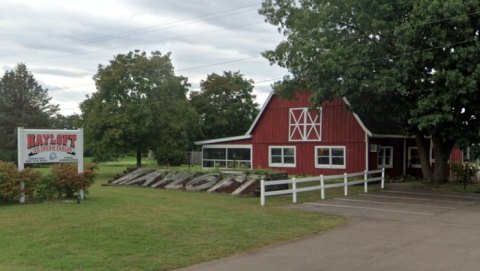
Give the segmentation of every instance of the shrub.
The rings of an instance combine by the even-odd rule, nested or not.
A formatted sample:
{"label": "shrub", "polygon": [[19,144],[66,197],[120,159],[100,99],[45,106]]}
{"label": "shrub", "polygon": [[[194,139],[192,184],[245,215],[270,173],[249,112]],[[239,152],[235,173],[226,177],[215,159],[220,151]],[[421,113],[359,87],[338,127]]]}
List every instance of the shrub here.
{"label": "shrub", "polygon": [[24,182],[24,194],[28,200],[41,199],[50,199],[64,196],[69,197],[73,197],[75,193],[82,189],[86,192],[88,188],[93,182],[95,164],[85,164],[86,170],[82,173],[78,174],[77,164],[57,164],[52,167],[52,174],[41,177],[40,173],[30,168],[18,171],[14,163],[0,161],[0,200],[7,202],[16,200],[20,197],[21,191],[21,183]]}
{"label": "shrub", "polygon": [[53,175],[49,174],[47,175],[42,178],[37,187],[36,196],[37,199],[42,200],[49,200],[53,199],[57,196],[61,196],[61,190],[58,189],[55,184]]}
{"label": "shrub", "polygon": [[86,193],[88,188],[92,185],[94,176],[93,169],[94,171],[95,165],[93,164],[86,164],[85,169],[83,173],[78,173],[77,164],[57,164],[52,167],[52,175],[51,179],[46,179],[45,182],[44,192],[45,196],[51,196],[52,191],[56,191],[59,197],[65,196],[68,197],[73,197],[75,193],[83,189]]}
{"label": "shrub", "polygon": [[[471,164],[467,162],[467,163],[464,164],[460,163],[451,163],[451,165],[450,166],[454,176],[455,176],[456,181],[462,182],[466,180],[467,182],[471,182],[474,180],[476,171],[475,167]],[[466,167],[468,167],[468,171],[467,172]]]}
{"label": "shrub", "polygon": [[27,198],[32,199],[34,198],[34,195],[40,180],[40,174],[36,172],[29,168],[27,168],[21,171],[18,171],[16,166],[10,162],[4,162],[0,161],[0,197],[5,201],[11,201],[19,198],[21,191],[21,182],[24,182],[24,192]]}

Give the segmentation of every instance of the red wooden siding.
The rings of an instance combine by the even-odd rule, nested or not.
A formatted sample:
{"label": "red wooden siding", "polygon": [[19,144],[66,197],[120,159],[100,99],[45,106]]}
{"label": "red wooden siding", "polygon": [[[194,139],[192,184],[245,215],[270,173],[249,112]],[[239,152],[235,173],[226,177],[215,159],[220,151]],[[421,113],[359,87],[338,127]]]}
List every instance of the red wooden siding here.
{"label": "red wooden siding", "polygon": [[[398,176],[403,174],[403,163],[406,163],[406,174],[412,176],[421,177],[422,173],[421,168],[417,167],[411,167],[408,160],[408,147],[417,147],[416,143],[414,138],[407,138],[405,149],[403,145],[404,139],[386,138],[371,138],[370,141],[371,144],[376,144],[384,146],[393,146],[394,152],[393,168],[387,169],[386,170],[387,175],[394,176]],[[450,162],[454,162],[461,163],[463,158],[463,152],[459,149],[455,147],[452,151],[450,157]],[[377,163],[378,153],[369,153],[369,169],[377,169]],[[427,139],[425,141],[427,149],[431,149],[430,148],[431,141]],[[405,150],[405,157],[404,154],[404,148]]]}
{"label": "red wooden siding", "polygon": [[[278,96],[274,95],[261,116],[252,132],[253,156],[253,164],[254,168],[268,168],[269,162],[269,146],[296,146],[296,168],[283,167],[274,169],[285,171],[294,174],[307,174],[311,175],[326,174],[336,174],[346,172],[356,172],[365,170],[365,134],[353,115],[353,114],[346,109],[344,101],[340,98],[322,104],[321,141],[289,141],[289,120],[290,108],[296,108],[309,107],[308,93],[298,93],[295,100],[282,100]],[[321,169],[315,168],[315,146],[345,146],[346,169]]]}
{"label": "red wooden siding", "polygon": [[463,163],[463,154],[462,150],[459,149],[455,147],[452,150],[450,157],[450,161],[452,162],[459,163]]}
{"label": "red wooden siding", "polygon": [[[251,138],[247,139],[228,141],[219,141],[211,145],[236,145],[247,144],[252,146],[252,168],[270,168],[287,172],[291,174],[324,175],[359,172],[365,170],[366,164],[366,134],[352,112],[347,109],[344,100],[340,98],[321,104],[321,138],[313,134],[307,135],[304,130],[296,130],[292,132],[289,121],[292,116],[298,121],[301,116],[305,116],[309,118],[306,122],[307,126],[311,124],[318,128],[317,116],[319,111],[315,109],[307,113],[299,108],[310,107],[309,98],[310,94],[306,92],[298,92],[294,100],[284,100],[275,95],[272,96],[250,133]],[[409,175],[421,176],[421,169],[410,167],[408,160],[408,147],[416,147],[415,139],[411,138],[386,138],[370,137],[367,143],[393,147],[393,167],[386,170],[387,175],[394,176],[402,175],[404,171]],[[315,164],[316,156],[315,150],[316,146],[345,147],[345,168],[316,168]],[[295,146],[295,167],[269,167],[269,150],[271,146]],[[378,153],[368,151],[368,170],[374,170],[378,169],[377,163]],[[462,161],[462,152],[455,148],[451,155],[451,161]],[[306,136],[310,141],[298,141]],[[297,108],[291,115],[290,108]],[[294,140],[289,140],[290,133]]]}
{"label": "red wooden siding", "polygon": [[[389,176],[397,176],[403,174],[404,160],[404,138],[370,138],[369,144],[376,144],[382,146],[389,147],[393,147],[393,155],[392,168],[386,168],[386,174]],[[378,169],[378,153],[374,152],[369,152],[369,170],[374,170]]]}

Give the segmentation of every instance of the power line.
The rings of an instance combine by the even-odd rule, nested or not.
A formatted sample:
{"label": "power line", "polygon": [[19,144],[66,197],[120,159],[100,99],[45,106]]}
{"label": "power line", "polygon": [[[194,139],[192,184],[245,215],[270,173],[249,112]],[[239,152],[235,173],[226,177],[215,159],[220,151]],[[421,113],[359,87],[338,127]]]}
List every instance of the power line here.
{"label": "power line", "polygon": [[[459,15],[448,17],[433,20],[420,23],[391,29],[380,30],[376,32],[378,33],[376,34],[393,32],[395,31],[407,29],[419,26],[429,25],[453,19],[458,18],[465,16],[469,16],[477,14],[480,14],[480,11],[476,11],[470,13]],[[360,35],[352,37],[336,39],[329,43],[333,44],[338,42],[342,42],[351,40],[355,40],[361,38],[365,38],[365,35]],[[369,33],[372,34],[374,33]]]}
{"label": "power line", "polygon": [[247,11],[250,8],[254,7],[258,7],[258,4],[252,4],[229,9],[218,12],[201,15],[187,20],[179,20],[164,24],[155,25],[146,27],[137,28],[132,30],[120,32],[113,34],[104,35],[72,42],[67,43],[62,45],[48,46],[34,49],[0,53],[0,55],[5,55],[14,56],[27,53],[28,54],[36,53],[38,51],[43,51],[53,49],[60,49],[69,48],[73,45],[79,45],[83,44],[99,42],[111,39],[119,38],[128,36],[166,29],[180,27],[180,26],[189,25],[201,21],[207,21],[218,18],[229,16]]}
{"label": "power line", "polygon": [[[259,22],[255,23],[247,24],[242,24],[229,27],[225,27],[221,29],[202,32],[181,36],[178,36],[156,40],[153,40],[147,43],[142,43],[143,45],[148,44],[153,44],[162,42],[180,40],[193,37],[216,33],[222,32],[230,30],[243,28],[259,24],[263,24],[263,22]],[[72,53],[68,55],[63,55],[51,57],[44,57],[31,59],[31,61],[41,60],[46,59],[55,59],[69,57],[72,55],[81,55],[110,50],[133,46],[136,44],[131,44],[125,46],[123,45],[119,47],[94,50],[83,52]]]}
{"label": "power line", "polygon": [[254,81],[254,84],[264,83],[266,82],[270,82],[284,79],[281,77],[280,78],[276,78],[263,80],[259,81]]}
{"label": "power line", "polygon": [[[259,23],[246,24],[248,25],[243,24],[217,30],[201,32],[182,36],[178,36],[164,39],[150,41],[149,44],[168,41],[177,40],[192,37],[221,32],[228,30],[241,28],[250,26],[255,25]],[[476,11],[464,15],[460,15],[443,18],[429,21],[421,23],[415,25],[407,26],[400,28],[392,29],[388,30],[384,30],[381,32],[391,32],[400,29],[404,29],[415,26],[426,25],[448,20],[460,17],[465,15],[469,16],[480,13],[480,11]],[[235,60],[223,63],[211,64],[198,67],[199,68],[213,66],[230,63],[237,62],[243,60]],[[86,52],[81,52],[75,54],[80,55],[101,51],[112,50],[112,48],[105,49],[93,50]],[[340,41],[345,41],[360,38],[360,37],[352,37],[340,39],[336,40],[331,43],[334,43]],[[62,55],[64,56],[48,57],[48,59],[61,58],[67,57],[70,55]],[[185,69],[179,71],[191,70],[192,69],[197,69],[197,67],[193,67]],[[46,59],[46,58],[37,58],[32,61]],[[114,48],[116,49],[124,47],[124,46]],[[254,5],[245,6],[245,7],[250,7]],[[134,46],[132,44],[127,46]]]}
{"label": "power line", "polygon": [[[352,66],[376,61],[381,60],[389,60],[394,58],[398,58],[402,56],[438,49],[454,45],[465,43],[472,41],[476,41],[476,38],[471,39],[453,43],[449,43],[442,45],[430,48],[408,52],[401,54],[388,57],[377,58],[358,62],[347,65]],[[399,28],[387,30],[383,30],[383,32],[389,32],[401,29],[404,29],[416,26],[425,25],[436,23],[464,16],[469,16],[480,13],[480,11],[477,11],[466,14],[448,17],[429,21],[420,23],[415,25],[411,25]],[[185,71],[198,69],[208,67],[231,63],[244,61],[255,58],[260,56],[255,56],[229,61],[221,62],[205,65],[199,66],[178,70],[179,71]],[[197,36],[215,32],[226,31],[224,30],[216,30],[214,31],[210,31],[198,33],[166,39],[153,42],[157,42],[171,40],[180,39],[188,37]],[[68,87],[56,88],[50,90],[56,90],[67,89],[85,86],[94,85],[92,84],[85,84],[81,85]],[[250,25],[240,25],[228,29],[244,27]],[[258,82],[273,81],[278,79],[270,79]],[[359,37],[351,37],[343,40],[354,39]],[[122,32],[125,33],[132,31]],[[336,40],[341,41],[342,39]],[[254,5],[249,5],[249,7]],[[198,18],[203,16],[199,16]]]}
{"label": "power line", "polygon": [[[261,55],[256,55],[250,57],[242,58],[228,61],[212,63],[207,65],[195,66],[177,70],[177,72],[183,71],[187,71],[199,69],[203,69],[203,68],[216,66],[220,65],[233,63],[246,61],[248,60],[255,59],[261,57]],[[89,83],[91,84],[85,84],[77,85],[66,87],[59,87],[51,88],[48,90],[62,90],[75,88],[87,86],[92,86],[96,84],[92,83]]]}
{"label": "power line", "polygon": [[[388,60],[401,57],[403,56],[415,54],[423,52],[441,49],[452,46],[479,40],[476,37],[471,39],[463,40],[458,42],[448,43],[429,48],[407,52],[400,54],[387,57],[375,58],[363,61],[359,61],[354,63],[348,64],[347,67],[363,64],[369,63],[381,60]],[[186,71],[198,69],[225,64],[240,62],[260,57],[259,55],[255,56],[229,61],[214,63],[206,65],[199,66],[177,70],[178,71]],[[82,85],[72,86],[68,87],[54,88],[49,90],[59,90],[75,88],[85,86],[92,86],[95,84],[84,84]],[[276,78],[274,79],[269,79],[256,82],[254,83],[261,83],[271,81],[280,80],[284,78]]]}
{"label": "power line", "polygon": [[[446,47],[451,47],[451,46],[465,43],[472,42],[472,41],[476,42],[479,40],[476,38],[471,38],[473,39],[469,39],[457,42],[449,43],[433,47],[420,50],[413,51],[406,53],[388,57],[371,59],[366,61],[358,62],[350,64],[347,66],[352,66],[366,63],[373,62],[380,60],[388,60],[394,58],[398,58],[402,56],[415,54],[418,53],[434,50],[442,49]],[[268,82],[275,81],[283,79],[284,78],[274,78],[272,79],[267,79],[255,82],[254,80],[254,84],[256,84]],[[256,57],[251,57],[247,59],[251,59]],[[94,85],[92,84],[84,84],[87,85]],[[77,109],[75,108],[69,108],[72,109]],[[69,110],[67,109],[62,109],[65,110]],[[219,65],[221,64],[216,64]],[[190,68],[193,69],[195,68]],[[74,87],[69,87],[72,88]],[[64,89],[66,88],[61,88]]]}
{"label": "power line", "polygon": [[234,60],[222,62],[218,62],[216,63],[205,65],[197,66],[189,68],[182,69],[176,70],[179,71],[186,71],[200,69],[208,67],[216,66],[226,64],[241,62],[248,60],[254,59],[259,57],[262,55],[255,55],[257,56],[248,57]]}
{"label": "power line", "polygon": [[50,90],[63,90],[76,88],[81,87],[88,86],[92,86],[96,84],[92,83],[94,84],[90,83],[89,84],[85,84],[77,85],[66,87],[56,87],[48,89],[48,90],[52,91]]}
{"label": "power line", "polygon": [[474,42],[479,41],[477,37],[469,39],[468,39],[457,42],[449,43],[444,44],[433,47],[427,48],[421,50],[417,50],[404,53],[387,57],[383,57],[371,59],[367,61],[362,61],[350,64],[347,66],[353,66],[366,63],[373,62],[381,60],[389,60],[402,57],[403,56],[411,55],[419,53],[424,52],[440,49],[443,49],[449,47],[474,41]]}

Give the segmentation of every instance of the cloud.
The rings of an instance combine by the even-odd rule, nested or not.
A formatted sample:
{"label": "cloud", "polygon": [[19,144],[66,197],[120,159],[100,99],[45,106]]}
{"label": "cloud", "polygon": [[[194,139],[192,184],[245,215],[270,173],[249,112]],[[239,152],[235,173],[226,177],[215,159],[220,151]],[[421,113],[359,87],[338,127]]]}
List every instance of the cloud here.
{"label": "cloud", "polygon": [[47,67],[37,67],[29,69],[35,74],[40,74],[53,75],[67,77],[79,78],[80,77],[91,76],[91,73],[87,71],[75,70],[68,70],[59,68]]}
{"label": "cloud", "polygon": [[[50,94],[63,108],[77,107],[79,101],[83,100],[85,95],[96,90],[91,78],[96,72],[99,64],[106,65],[118,54],[137,49],[148,52],[159,50],[163,53],[172,52],[172,61],[177,74],[188,77],[193,89],[198,89],[199,82],[213,72],[221,74],[225,71],[239,71],[247,77],[259,82],[282,77],[287,71],[271,65],[259,54],[266,50],[275,48],[282,38],[275,28],[265,23],[258,11],[262,1],[215,1],[139,0],[67,1],[45,0],[40,1],[20,0],[4,0],[0,9],[1,41],[0,64],[4,69],[10,69],[18,63],[25,63],[43,85],[51,89]],[[255,84],[255,93],[259,93],[259,99],[271,90],[270,85],[273,81]]]}

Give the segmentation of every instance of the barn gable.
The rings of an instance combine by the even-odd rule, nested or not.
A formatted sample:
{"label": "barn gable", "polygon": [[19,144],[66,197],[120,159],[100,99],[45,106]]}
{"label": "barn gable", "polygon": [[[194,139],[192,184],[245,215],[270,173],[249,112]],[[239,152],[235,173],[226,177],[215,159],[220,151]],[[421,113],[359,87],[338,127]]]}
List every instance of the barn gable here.
{"label": "barn gable", "polygon": [[294,174],[325,175],[356,172],[381,168],[386,168],[387,174],[392,175],[399,175],[406,174],[419,175],[420,171],[416,160],[418,156],[413,138],[401,134],[397,123],[388,120],[378,121],[379,118],[366,115],[360,115],[348,110],[349,103],[346,99],[338,98],[322,103],[321,107],[311,108],[308,92],[298,92],[293,100],[281,99],[272,92],[267,99],[248,131],[243,135],[231,137],[199,141],[194,143],[203,147],[203,167],[236,168],[267,168],[279,170]]}
{"label": "barn gable", "polygon": [[[218,158],[225,157],[225,162],[219,162],[213,165],[236,164],[229,157],[228,148],[239,148],[243,146],[250,149],[252,159],[250,164],[252,168],[268,168],[277,169],[291,173],[303,173],[307,174],[334,173],[347,170],[353,172],[365,169],[366,135],[361,125],[351,112],[347,110],[343,99],[338,98],[330,102],[326,102],[317,108],[310,108],[309,93],[300,91],[293,100],[284,100],[273,94],[270,95],[246,134],[241,136],[200,141],[195,144],[203,145],[204,157],[208,163],[204,163],[204,166],[211,166],[213,157]],[[225,149],[217,156],[212,156],[214,147]]]}

